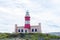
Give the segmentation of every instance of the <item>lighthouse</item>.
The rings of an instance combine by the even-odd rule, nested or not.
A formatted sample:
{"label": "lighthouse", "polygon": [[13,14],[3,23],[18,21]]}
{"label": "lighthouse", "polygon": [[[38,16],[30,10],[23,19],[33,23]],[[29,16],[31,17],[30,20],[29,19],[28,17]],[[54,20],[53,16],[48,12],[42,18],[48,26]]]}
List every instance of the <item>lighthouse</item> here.
{"label": "lighthouse", "polygon": [[18,33],[41,33],[41,23],[40,23],[37,25],[30,25],[30,16],[28,11],[26,11],[26,14],[24,18],[25,20],[24,26],[17,26],[19,25],[15,24],[15,32]]}
{"label": "lighthouse", "polygon": [[25,17],[25,24],[24,28],[30,29],[30,16],[28,11],[27,10]]}

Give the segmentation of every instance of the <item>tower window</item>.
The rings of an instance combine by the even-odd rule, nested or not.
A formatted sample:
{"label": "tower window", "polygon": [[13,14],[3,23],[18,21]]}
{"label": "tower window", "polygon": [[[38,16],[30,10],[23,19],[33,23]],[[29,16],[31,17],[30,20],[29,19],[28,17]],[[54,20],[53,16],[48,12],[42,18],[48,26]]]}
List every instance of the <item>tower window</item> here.
{"label": "tower window", "polygon": [[20,32],[20,29],[18,29],[18,32]]}
{"label": "tower window", "polygon": [[34,32],[34,29],[32,29],[32,32]]}
{"label": "tower window", "polygon": [[23,29],[21,29],[21,32],[23,32]]}
{"label": "tower window", "polygon": [[27,30],[24,31],[27,32]]}
{"label": "tower window", "polygon": [[37,29],[35,29],[35,32],[37,32]]}

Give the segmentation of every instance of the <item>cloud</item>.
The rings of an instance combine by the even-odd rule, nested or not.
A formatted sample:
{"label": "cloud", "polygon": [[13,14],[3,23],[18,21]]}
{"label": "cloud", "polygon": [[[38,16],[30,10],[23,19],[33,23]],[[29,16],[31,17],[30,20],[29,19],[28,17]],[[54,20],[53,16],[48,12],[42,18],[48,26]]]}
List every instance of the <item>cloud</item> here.
{"label": "cloud", "polygon": [[59,4],[60,2],[60,0],[49,0],[54,4]]}
{"label": "cloud", "polygon": [[[31,24],[33,24],[33,25],[38,25],[39,22],[41,22],[42,25],[41,25],[42,26],[42,30],[43,32],[52,32],[52,31],[54,32],[54,31],[59,31],[59,29],[60,27],[59,26],[60,26],[60,11],[59,10],[60,10],[60,1],[59,0],[0,0],[0,27],[1,29],[0,29],[0,32],[12,32],[13,29],[13,32],[15,27],[14,27],[14,24],[18,24],[18,25],[24,25],[24,22],[25,20],[24,20],[24,17],[26,13],[25,12],[26,12],[26,10],[29,10],[30,13],[30,16],[31,16]],[[47,30],[46,28],[48,28]],[[8,28],[10,28],[8,29]],[[50,28],[52,28],[50,29]],[[57,28],[56,28],[57,27]],[[5,31],[4,31],[5,30]],[[7,31],[8,30],[8,31]]]}

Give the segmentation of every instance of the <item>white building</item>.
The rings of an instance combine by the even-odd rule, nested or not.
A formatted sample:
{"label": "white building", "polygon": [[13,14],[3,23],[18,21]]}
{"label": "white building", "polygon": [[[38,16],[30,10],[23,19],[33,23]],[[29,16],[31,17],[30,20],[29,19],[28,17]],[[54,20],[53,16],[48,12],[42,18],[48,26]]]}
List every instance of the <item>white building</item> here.
{"label": "white building", "polygon": [[17,26],[17,24],[15,24],[15,32],[18,33],[41,33],[41,23],[40,23],[37,25],[31,26],[30,23],[30,16],[28,11],[26,12],[25,21],[25,26]]}

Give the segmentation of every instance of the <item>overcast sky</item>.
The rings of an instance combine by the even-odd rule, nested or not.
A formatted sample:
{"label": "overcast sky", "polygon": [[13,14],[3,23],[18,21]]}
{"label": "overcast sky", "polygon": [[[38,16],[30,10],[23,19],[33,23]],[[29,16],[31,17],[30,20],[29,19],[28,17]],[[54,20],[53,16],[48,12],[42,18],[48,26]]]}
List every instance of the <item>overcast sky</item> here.
{"label": "overcast sky", "polygon": [[14,32],[15,28],[14,30],[15,26],[13,25],[18,24],[18,26],[24,26],[25,22],[24,24],[24,17],[26,13],[26,10],[30,10],[29,11],[31,18],[31,22],[30,20],[32,26],[33,25],[38,25],[38,23],[41,23],[42,32],[46,32],[44,33],[51,32],[60,32],[60,0],[0,0],[0,32]]}

